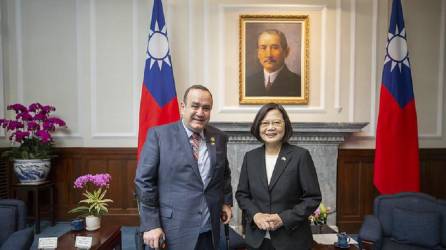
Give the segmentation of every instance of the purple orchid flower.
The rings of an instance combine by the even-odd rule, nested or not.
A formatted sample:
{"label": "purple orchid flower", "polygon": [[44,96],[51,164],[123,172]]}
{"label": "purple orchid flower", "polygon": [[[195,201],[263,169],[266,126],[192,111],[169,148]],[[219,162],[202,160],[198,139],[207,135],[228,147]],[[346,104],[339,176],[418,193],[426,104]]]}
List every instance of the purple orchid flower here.
{"label": "purple orchid flower", "polygon": [[43,122],[43,129],[47,131],[54,131],[55,129],[55,127],[53,123],[48,120],[47,120]]}
{"label": "purple orchid flower", "polygon": [[24,105],[17,103],[15,104],[10,105],[6,108],[9,110],[14,110],[16,113],[27,112],[28,110]]}
{"label": "purple orchid flower", "polygon": [[320,213],[320,209],[318,208],[317,208],[314,213],[315,217],[319,217]]}
{"label": "purple orchid flower", "polygon": [[42,105],[39,103],[34,103],[29,106],[29,111],[31,112],[35,112],[41,109],[42,109]]}
{"label": "purple orchid flower", "polygon": [[4,128],[6,127],[9,121],[5,119],[0,119],[0,126]]}
{"label": "purple orchid flower", "polygon": [[49,120],[48,121],[59,126],[62,126],[60,127],[66,126],[66,124],[62,119],[55,117],[51,117],[47,119]]}
{"label": "purple orchid flower", "polygon": [[92,183],[94,186],[99,187],[108,187],[110,182],[111,182],[111,175],[107,173],[103,173],[105,174],[99,174],[93,175],[89,174],[81,176],[76,179],[74,183],[74,188],[80,189],[84,188],[87,184],[88,183]]}
{"label": "purple orchid flower", "polygon": [[47,119],[47,114],[44,112],[40,112],[38,113],[34,116],[34,120],[41,121],[43,121]]}
{"label": "purple orchid flower", "polygon": [[29,121],[27,127],[28,127],[28,131],[35,131],[40,129],[40,125],[37,123],[33,121]]}
{"label": "purple orchid flower", "polygon": [[16,115],[16,119],[21,119],[25,121],[31,121],[33,119],[32,115],[28,112],[21,112],[23,113],[19,113]]}
{"label": "purple orchid flower", "polygon": [[56,110],[54,106],[46,105],[44,107],[43,105],[41,109],[42,111],[43,112],[47,114],[51,112]]}
{"label": "purple orchid flower", "polygon": [[93,182],[96,186],[101,187],[107,187],[109,183],[111,180],[111,175],[107,174],[98,174],[93,177]]}
{"label": "purple orchid flower", "polygon": [[18,129],[19,128],[24,128],[24,124],[22,122],[10,120],[7,126],[7,130],[9,131]]}
{"label": "purple orchid flower", "polygon": [[13,134],[14,137],[15,135],[15,141],[19,143],[20,143],[31,134],[27,131],[15,131]]}
{"label": "purple orchid flower", "polygon": [[[50,116],[51,112],[56,110],[54,106],[48,105],[43,105],[37,102],[27,107],[19,103],[14,104],[7,106],[8,110],[14,110],[16,113],[15,119],[11,120],[7,119],[0,119],[0,127],[3,127],[10,134],[9,138],[11,142],[16,142],[23,143],[29,140],[38,140],[39,144],[46,144],[52,142],[53,139],[50,133],[54,131],[58,127],[66,126],[66,122],[59,118]],[[43,150],[38,148],[37,147],[36,151]],[[29,150],[28,148],[23,150]]]}
{"label": "purple orchid flower", "polygon": [[44,130],[39,130],[36,132],[36,136],[39,137],[42,142],[47,143],[51,141],[52,139],[52,138],[48,131]]}

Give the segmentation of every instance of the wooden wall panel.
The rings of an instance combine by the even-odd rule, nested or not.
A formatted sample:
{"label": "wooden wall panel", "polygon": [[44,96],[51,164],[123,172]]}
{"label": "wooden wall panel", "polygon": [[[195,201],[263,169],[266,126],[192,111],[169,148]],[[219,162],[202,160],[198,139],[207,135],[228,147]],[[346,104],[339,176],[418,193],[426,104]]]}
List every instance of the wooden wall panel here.
{"label": "wooden wall panel", "polygon": [[446,199],[446,185],[445,181],[446,173],[446,149],[436,149],[432,150],[420,150],[421,172],[421,188],[423,192],[434,195],[434,196],[439,198]]}
{"label": "wooden wall panel", "polygon": [[[0,158],[0,199],[8,198],[10,194],[10,188],[11,172],[8,164],[8,160],[4,158]],[[5,148],[0,148],[0,155],[7,149]]]}
{"label": "wooden wall panel", "polygon": [[[373,200],[379,194],[373,184],[373,172],[374,150],[368,149],[342,149],[339,151],[338,162],[337,201],[337,224],[341,231],[345,231],[351,233],[357,233],[362,223],[364,216],[373,213]],[[446,176],[446,149],[420,149],[420,156],[421,192],[429,194],[437,198],[446,199],[446,189],[444,181],[444,176]]]}
{"label": "wooden wall panel", "polygon": [[[56,220],[69,220],[75,216],[66,212],[75,207],[81,198],[81,191],[73,189],[73,182],[79,175],[107,172],[112,175],[112,181],[108,196],[115,201],[111,206],[110,212],[106,219],[123,225],[134,226],[139,224],[135,199],[133,198],[134,186],[133,182],[136,169],[136,148],[62,148],[57,151],[58,156],[53,162],[53,168],[50,175],[56,186]],[[340,149],[338,160],[337,199],[337,224],[341,230],[351,233],[357,233],[362,223],[364,216],[372,213],[373,199],[379,194],[373,185],[373,170],[374,150],[368,149]],[[421,171],[421,191],[446,200],[446,190],[444,180],[446,173],[446,149],[420,149]]]}
{"label": "wooden wall panel", "polygon": [[337,224],[340,230],[352,233],[357,231],[359,225],[361,225],[364,215],[372,213],[372,205],[374,197],[377,195],[377,191],[373,185],[373,151],[369,150],[340,150],[338,158],[337,205]]}
{"label": "wooden wall panel", "polygon": [[8,161],[5,159],[0,159],[0,199],[8,198],[9,190],[9,174]]}
{"label": "wooden wall panel", "polygon": [[76,206],[81,197],[81,191],[77,190],[73,188],[73,182],[78,176],[86,174],[107,173],[111,174],[112,179],[109,191],[107,196],[114,201],[111,205],[106,219],[114,220],[117,223],[131,226],[138,225],[139,221],[137,215],[136,203],[133,197],[134,188],[133,184],[136,168],[136,149],[130,148],[64,148],[58,150],[58,158],[55,160],[51,178],[56,184],[56,218],[59,220],[68,220],[75,216],[66,212]]}

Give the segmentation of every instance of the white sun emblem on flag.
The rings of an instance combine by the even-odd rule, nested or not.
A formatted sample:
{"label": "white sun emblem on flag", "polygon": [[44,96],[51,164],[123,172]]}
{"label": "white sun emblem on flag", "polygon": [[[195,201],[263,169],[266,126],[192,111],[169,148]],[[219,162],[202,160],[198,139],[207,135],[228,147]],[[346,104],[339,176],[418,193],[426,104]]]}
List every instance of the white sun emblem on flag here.
{"label": "white sun emblem on flag", "polygon": [[398,31],[398,24],[396,26],[394,34],[388,32],[388,42],[386,50],[387,52],[385,58],[384,65],[390,61],[391,61],[391,72],[397,64],[401,73],[402,64],[407,65],[405,66],[410,67],[408,56],[407,42],[406,38],[405,29],[401,30],[401,32]]}
{"label": "white sun emblem on flag", "polygon": [[147,59],[150,60],[150,70],[156,61],[161,71],[163,63],[164,62],[171,67],[169,56],[169,49],[167,35],[167,29],[165,24],[161,32],[159,29],[158,23],[156,20],[154,30],[151,29],[149,32],[149,38],[147,50]]}

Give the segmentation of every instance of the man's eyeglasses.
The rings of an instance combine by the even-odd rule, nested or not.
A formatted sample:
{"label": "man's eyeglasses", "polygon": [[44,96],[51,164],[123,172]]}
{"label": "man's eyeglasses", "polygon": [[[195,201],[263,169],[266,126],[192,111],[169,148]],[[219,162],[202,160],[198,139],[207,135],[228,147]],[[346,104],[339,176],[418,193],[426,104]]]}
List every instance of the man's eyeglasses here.
{"label": "man's eyeglasses", "polygon": [[260,124],[260,126],[266,128],[264,127],[269,127],[270,125],[274,127],[281,127],[284,122],[283,120],[274,120],[270,121],[262,121]]}

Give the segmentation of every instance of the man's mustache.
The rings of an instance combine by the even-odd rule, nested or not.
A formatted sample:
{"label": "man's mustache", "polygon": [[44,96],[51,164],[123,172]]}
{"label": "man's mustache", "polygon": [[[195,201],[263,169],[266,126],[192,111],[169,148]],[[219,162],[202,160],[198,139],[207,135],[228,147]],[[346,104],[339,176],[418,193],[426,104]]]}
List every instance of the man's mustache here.
{"label": "man's mustache", "polygon": [[269,57],[265,59],[264,58],[263,63],[274,63],[278,61],[274,59],[275,58]]}

